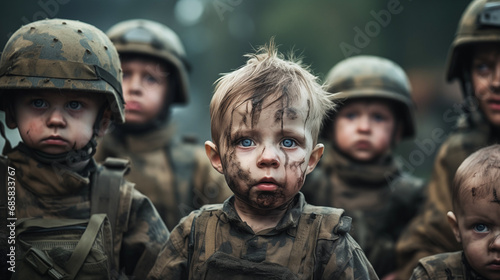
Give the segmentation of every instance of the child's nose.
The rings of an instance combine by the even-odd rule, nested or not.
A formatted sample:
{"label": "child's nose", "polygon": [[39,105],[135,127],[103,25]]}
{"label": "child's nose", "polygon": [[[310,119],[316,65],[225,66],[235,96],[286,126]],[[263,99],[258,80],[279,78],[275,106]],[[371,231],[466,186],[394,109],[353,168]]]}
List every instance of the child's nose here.
{"label": "child's nose", "polygon": [[496,64],[495,71],[494,71],[491,83],[491,87],[492,87],[494,93],[496,93],[500,92],[500,62]]}
{"label": "child's nose", "polygon": [[359,118],[357,125],[359,131],[361,131],[365,132],[370,130],[370,121],[368,117],[364,116],[363,116]]}
{"label": "child's nose", "polygon": [[259,156],[257,164],[259,168],[271,167],[276,168],[280,166],[280,161],[277,148],[267,146],[265,147],[264,147],[260,155]]}
{"label": "child's nose", "polygon": [[49,112],[49,115],[47,121],[47,126],[50,127],[65,127],[66,125],[66,121],[62,112],[57,107]]}
{"label": "child's nose", "polygon": [[142,91],[143,87],[141,79],[142,78],[138,75],[133,75],[128,79],[127,83],[126,88],[127,86],[127,91],[126,89],[127,94],[140,94]]}
{"label": "child's nose", "polygon": [[500,251],[500,233],[497,233],[494,237],[494,238],[491,243],[490,246],[491,249],[496,251]]}

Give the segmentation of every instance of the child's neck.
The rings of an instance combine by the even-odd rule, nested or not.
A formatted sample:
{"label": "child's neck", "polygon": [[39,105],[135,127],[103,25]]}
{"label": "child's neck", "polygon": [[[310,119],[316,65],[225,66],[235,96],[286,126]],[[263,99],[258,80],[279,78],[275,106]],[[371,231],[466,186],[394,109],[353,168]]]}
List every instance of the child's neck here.
{"label": "child's neck", "polygon": [[289,207],[281,207],[277,209],[267,210],[259,210],[254,208],[250,206],[246,203],[236,198],[234,204],[236,210],[238,214],[242,221],[246,222],[255,233],[267,229],[276,227],[279,222]]}

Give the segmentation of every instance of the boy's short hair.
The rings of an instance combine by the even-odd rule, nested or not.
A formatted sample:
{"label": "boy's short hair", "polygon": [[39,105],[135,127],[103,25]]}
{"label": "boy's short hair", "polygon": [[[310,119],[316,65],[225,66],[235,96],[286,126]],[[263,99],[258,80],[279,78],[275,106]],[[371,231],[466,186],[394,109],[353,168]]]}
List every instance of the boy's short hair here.
{"label": "boy's short hair", "polygon": [[500,189],[498,182],[500,182],[500,144],[496,144],[481,149],[475,152],[465,159],[457,170],[453,181],[452,190],[453,210],[455,213],[462,208],[459,206],[467,199],[480,199],[493,194],[495,201],[499,203]]}
{"label": "boy's short hair", "polygon": [[[228,113],[232,113],[238,106],[248,101],[252,101],[251,119],[258,118],[256,110],[268,97],[274,97],[286,105],[295,100],[302,98],[307,98],[309,109],[306,122],[310,124],[312,139],[316,143],[323,119],[326,112],[334,108],[334,104],[329,98],[329,93],[323,90],[321,86],[317,81],[317,77],[310,73],[308,67],[305,66],[291,54],[287,60],[278,51],[272,39],[269,44],[259,48],[255,54],[247,54],[248,59],[246,64],[233,72],[227,73],[217,80],[214,94],[210,104],[211,125],[212,139],[216,145],[220,145],[223,135],[223,123]],[[282,96],[275,96],[278,91]]]}

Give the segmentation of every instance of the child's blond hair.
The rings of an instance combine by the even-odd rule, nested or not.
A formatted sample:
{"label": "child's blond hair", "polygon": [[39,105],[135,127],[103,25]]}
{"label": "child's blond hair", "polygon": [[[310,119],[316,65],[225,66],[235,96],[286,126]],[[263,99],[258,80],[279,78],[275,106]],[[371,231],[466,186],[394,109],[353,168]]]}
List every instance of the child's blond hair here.
{"label": "child's blond hair", "polygon": [[[215,91],[210,104],[212,141],[219,146],[223,136],[223,127],[224,119],[231,116],[238,106],[248,101],[252,103],[251,119],[253,123],[258,119],[262,104],[267,98],[274,98],[273,102],[281,102],[284,108],[294,101],[306,97],[309,108],[307,115],[306,123],[310,129],[314,144],[316,143],[323,119],[327,111],[332,110],[334,106],[328,97],[330,94],[322,89],[321,85],[317,81],[317,77],[310,73],[308,67],[303,66],[301,61],[295,59],[292,54],[287,61],[278,51],[272,38],[269,44],[259,48],[255,54],[247,54],[248,60],[244,66],[232,72],[225,74],[216,81]],[[226,141],[230,141],[228,130],[226,136]]]}
{"label": "child's blond hair", "polygon": [[461,204],[468,200],[482,199],[491,196],[491,202],[500,203],[500,188],[499,184],[500,180],[500,144],[496,144],[481,149],[475,152],[465,159],[457,170],[453,183],[453,192],[452,196],[453,202],[453,209],[456,214],[461,209]]}

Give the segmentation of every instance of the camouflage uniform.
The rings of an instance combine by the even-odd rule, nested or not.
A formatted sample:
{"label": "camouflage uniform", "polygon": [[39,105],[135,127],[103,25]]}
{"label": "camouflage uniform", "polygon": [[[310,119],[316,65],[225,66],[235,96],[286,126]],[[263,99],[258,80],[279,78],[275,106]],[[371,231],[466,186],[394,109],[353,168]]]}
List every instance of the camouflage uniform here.
{"label": "camouflage uniform", "polygon": [[142,19],[121,22],[110,28],[107,33],[121,55],[148,55],[167,65],[171,73],[169,83],[173,85],[167,94],[170,95],[163,111],[154,124],[146,124],[150,128],[128,131],[122,127],[119,127],[106,136],[100,143],[95,157],[97,161],[101,161],[108,157],[129,158],[132,164],[132,171],[125,177],[132,182],[138,182],[138,190],[150,198],[166,224],[171,230],[186,215],[205,204],[221,203],[232,194],[225,181],[224,176],[213,169],[202,147],[188,141],[174,141],[173,136],[174,132],[173,126],[167,127],[166,123],[170,104],[185,104],[188,99],[188,66],[185,59],[185,51],[177,35],[167,27],[158,23]]}
{"label": "camouflage uniform", "polygon": [[[92,177],[98,167],[92,159],[85,175],[79,174],[68,169],[60,173],[54,166],[40,163],[31,158],[25,151],[24,144],[20,143],[19,147],[6,155],[9,160],[9,166],[16,169],[16,219],[28,218],[61,219],[67,218],[76,219],[90,219],[90,189],[94,187]],[[117,215],[117,219],[126,219],[116,223],[127,227],[113,233],[114,245],[114,267],[120,268],[122,273],[129,275],[146,271],[152,266],[151,259],[155,259],[157,254],[168,238],[169,232],[156,211],[149,199],[134,189],[132,193],[132,201],[131,208]],[[0,166],[1,170],[7,170],[7,166]],[[125,180],[123,184],[133,184]],[[121,187],[121,192],[126,188]]]}
{"label": "camouflage uniform", "polygon": [[131,171],[126,177],[129,181],[138,182],[137,189],[150,198],[169,229],[173,229],[181,219],[192,211],[199,208],[203,205],[222,202],[232,194],[225,181],[223,176],[212,167],[203,149],[194,144],[186,143],[175,144],[171,139],[171,132],[165,128],[145,134],[129,134],[117,139],[115,134],[110,134],[100,142],[95,158],[99,161],[109,157],[130,158],[132,165]]}
{"label": "camouflage uniform", "polygon": [[452,182],[459,165],[471,154],[479,149],[500,142],[500,133],[487,120],[483,113],[477,107],[477,102],[471,85],[470,74],[463,74],[470,70],[466,61],[470,61],[471,51],[470,46],[474,44],[492,42],[500,42],[500,30],[498,25],[481,26],[479,18],[485,8],[486,4],[497,5],[499,1],[476,0],[471,3],[461,17],[456,37],[451,47],[448,62],[447,77],[448,81],[458,78],[461,83],[464,97],[464,107],[467,111],[458,119],[456,128],[442,145],[436,157],[432,176],[427,187],[428,197],[422,212],[412,220],[408,228],[402,235],[397,245],[397,253],[400,267],[398,273],[400,279],[408,279],[421,258],[432,255],[461,250],[447,221],[446,213],[452,209]]}
{"label": "camouflage uniform", "polygon": [[[390,152],[375,162],[366,163],[353,160],[341,152],[333,141],[327,140],[324,155],[316,168],[306,179],[302,190],[308,202],[315,205],[343,208],[347,215],[353,218],[353,227],[351,234],[361,247],[378,275],[382,277],[396,270],[395,243],[410,219],[416,214],[423,200],[424,181],[401,171]],[[329,92],[339,92],[332,96],[337,101],[365,98],[379,98],[384,101],[397,102],[397,106],[404,108],[394,117],[402,120],[404,137],[412,137],[414,133],[413,105],[410,96],[410,86],[405,74],[401,68],[388,60],[371,56],[358,56],[340,62],[330,71],[325,82]],[[321,133],[324,139],[334,139],[332,134],[334,114]]]}
{"label": "camouflage uniform", "polygon": [[424,181],[405,173],[401,172],[392,157],[387,157],[376,163],[359,164],[354,162],[338,152],[332,147],[327,146],[319,167],[308,176],[302,190],[308,201],[314,205],[337,207],[345,209],[345,214],[353,218],[351,234],[363,250],[379,276],[383,276],[395,270],[396,266],[395,249],[396,242],[398,238],[410,219],[416,214],[423,199],[423,191]]}
{"label": "camouflage uniform", "polygon": [[[124,119],[123,97],[121,91],[121,70],[117,51],[107,36],[95,27],[82,22],[60,19],[49,19],[31,23],[20,28],[11,36],[4,49],[0,63],[0,109],[12,115],[12,96],[22,93],[30,94],[43,90],[63,95],[69,92],[83,95],[92,93],[104,96],[106,101],[100,109],[94,124],[94,133],[88,144],[81,149],[55,154],[49,154],[29,147],[21,142],[15,149],[11,149],[7,140],[0,165],[1,172],[7,172],[8,166],[15,168],[15,183],[16,218],[39,218],[44,220],[81,219],[89,219],[96,203],[91,198],[92,190],[97,188],[93,180],[96,173],[102,169],[92,158],[96,145],[95,139],[103,121],[108,121],[102,116],[106,107],[111,110],[112,120],[116,123],[123,123]],[[122,199],[116,209],[116,220],[109,222],[119,225],[113,233],[113,252],[112,265],[121,270],[113,272],[115,277],[125,274],[143,278],[148,272],[161,247],[168,240],[169,232],[149,199],[132,188],[132,183],[123,180],[119,188],[120,199],[126,196],[131,199],[130,208],[123,209]],[[86,163],[85,168],[77,173],[69,167],[74,163]],[[23,257],[19,254],[15,257]]]}
{"label": "camouflage uniform", "polygon": [[424,280],[453,279],[476,280],[486,280],[476,273],[469,265],[462,251],[458,251],[451,253],[444,253],[424,258],[420,260],[418,265],[414,270],[410,280]]}
{"label": "camouflage uniform", "polygon": [[[337,209],[311,206],[306,203],[303,195],[299,192],[277,226],[255,233],[238,215],[234,206],[234,197],[227,199],[224,204],[204,206],[201,210],[194,211],[182,221],[173,231],[171,236],[147,279],[256,279],[260,277],[264,279],[379,279],[356,242],[348,234],[350,227],[350,218],[343,215],[343,210]],[[205,223],[202,222],[204,218],[209,220]]]}

